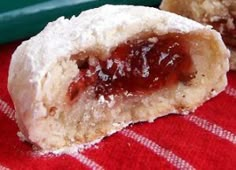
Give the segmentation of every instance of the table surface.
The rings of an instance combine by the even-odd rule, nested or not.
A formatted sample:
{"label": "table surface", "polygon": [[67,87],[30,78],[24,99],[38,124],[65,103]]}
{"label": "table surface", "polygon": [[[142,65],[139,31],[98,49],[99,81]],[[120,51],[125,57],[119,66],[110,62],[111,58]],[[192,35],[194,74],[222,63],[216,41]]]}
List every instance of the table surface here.
{"label": "table surface", "polygon": [[8,71],[11,55],[20,42],[17,42],[0,46],[0,170],[15,169],[111,169],[195,169],[235,169],[236,165],[236,72],[228,72],[228,85],[226,90],[200,107],[193,113],[187,116],[172,115],[157,119],[154,123],[139,123],[127,128],[124,130],[104,139],[98,145],[72,156],[66,154],[59,156],[53,154],[40,156],[34,153],[30,144],[20,141],[16,134],[19,131],[14,118],[15,111],[7,89],[7,81]]}

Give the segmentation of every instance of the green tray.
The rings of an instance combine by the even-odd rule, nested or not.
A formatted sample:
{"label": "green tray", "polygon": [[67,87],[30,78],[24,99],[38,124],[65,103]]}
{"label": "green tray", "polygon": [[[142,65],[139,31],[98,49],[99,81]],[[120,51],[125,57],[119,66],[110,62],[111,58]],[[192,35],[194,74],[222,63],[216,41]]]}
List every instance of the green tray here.
{"label": "green tray", "polygon": [[56,19],[61,16],[70,17],[73,15],[78,15],[82,11],[88,9],[97,7],[106,4],[130,4],[134,5],[155,6],[159,6],[161,0],[104,0],[7,0],[2,0],[0,3],[0,43],[4,43],[9,42],[15,40],[24,39],[34,35],[44,28],[47,23]]}

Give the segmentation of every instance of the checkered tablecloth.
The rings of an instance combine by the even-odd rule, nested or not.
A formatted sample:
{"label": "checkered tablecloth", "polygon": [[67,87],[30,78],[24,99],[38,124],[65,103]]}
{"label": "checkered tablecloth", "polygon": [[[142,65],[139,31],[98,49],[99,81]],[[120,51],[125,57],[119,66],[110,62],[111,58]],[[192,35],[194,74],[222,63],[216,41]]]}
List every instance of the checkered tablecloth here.
{"label": "checkered tablecloth", "polygon": [[229,83],[226,90],[213,99],[207,102],[193,113],[187,116],[181,116],[173,115],[157,119],[154,123],[140,123],[127,128],[122,131],[104,139],[98,145],[72,156],[64,154],[59,156],[51,154],[38,156],[33,150],[31,145],[20,141],[16,134],[19,131],[14,118],[15,111],[7,89],[7,81],[8,71],[11,55],[20,42],[4,45],[0,45],[0,170],[15,169],[21,169],[25,170],[30,169],[36,170],[55,169],[55,170],[68,169],[118,169],[116,170],[127,169],[139,170],[146,169],[193,169],[214,170],[219,169],[230,170],[236,169],[236,72],[228,72],[228,79]]}

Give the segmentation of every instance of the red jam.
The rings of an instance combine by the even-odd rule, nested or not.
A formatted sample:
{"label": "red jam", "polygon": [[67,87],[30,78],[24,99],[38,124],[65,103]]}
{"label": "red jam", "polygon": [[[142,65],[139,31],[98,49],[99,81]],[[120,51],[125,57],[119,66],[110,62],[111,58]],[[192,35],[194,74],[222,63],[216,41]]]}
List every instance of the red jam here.
{"label": "red jam", "polygon": [[187,41],[186,35],[174,33],[165,35],[147,34],[136,39],[130,40],[125,43],[119,45],[111,52],[109,57],[105,61],[99,60],[95,66],[89,66],[81,68],[78,77],[76,77],[74,82],[71,83],[68,89],[68,95],[70,100],[74,99],[89,86],[93,86],[96,98],[99,98],[102,94],[106,99],[110,95],[137,95],[151,92],[158,89],[175,84],[180,81],[185,83],[194,77],[192,59],[191,61],[189,46]]}

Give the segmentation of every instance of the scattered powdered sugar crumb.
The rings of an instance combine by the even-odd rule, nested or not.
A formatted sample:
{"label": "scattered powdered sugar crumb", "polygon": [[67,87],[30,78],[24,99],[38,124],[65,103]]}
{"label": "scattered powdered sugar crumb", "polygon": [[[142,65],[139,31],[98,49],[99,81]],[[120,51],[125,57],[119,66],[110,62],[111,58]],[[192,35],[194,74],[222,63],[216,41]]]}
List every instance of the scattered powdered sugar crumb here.
{"label": "scattered powdered sugar crumb", "polygon": [[158,38],[156,37],[151,37],[153,38],[148,38],[148,41],[152,43],[157,43],[158,42]]}
{"label": "scattered powdered sugar crumb", "polygon": [[86,149],[91,148],[95,146],[97,147],[95,148],[99,148],[95,145],[98,143],[103,139],[101,138],[98,139],[93,141],[85,144],[75,144],[69,147],[65,147],[60,149],[54,150],[38,150],[38,148],[35,149],[35,154],[41,156],[49,154],[53,154],[57,155],[66,154],[70,155],[74,156],[73,155],[83,151]]}
{"label": "scattered powdered sugar crumb", "polygon": [[115,103],[114,95],[110,95],[108,96],[109,100],[105,99],[106,98],[102,95],[100,95],[98,99],[98,103],[101,104],[107,104],[107,106],[111,108]]}
{"label": "scattered powdered sugar crumb", "polygon": [[18,131],[17,133],[17,137],[18,136],[20,141],[24,142],[28,140],[27,139],[23,134],[22,132]]}

